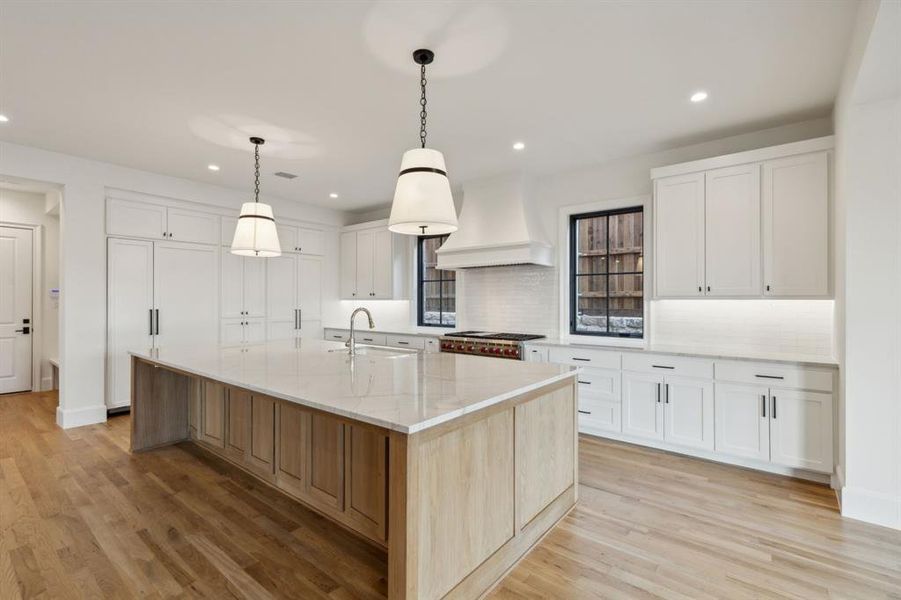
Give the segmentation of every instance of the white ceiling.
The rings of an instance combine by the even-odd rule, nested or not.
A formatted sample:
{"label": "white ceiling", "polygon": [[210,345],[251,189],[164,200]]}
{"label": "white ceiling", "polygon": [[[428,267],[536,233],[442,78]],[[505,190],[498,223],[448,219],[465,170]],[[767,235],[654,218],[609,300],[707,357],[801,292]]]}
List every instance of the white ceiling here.
{"label": "white ceiling", "polygon": [[[265,136],[263,193],[341,209],[357,209],[389,202],[402,152],[418,144],[418,71],[409,54],[420,45],[433,48],[438,55],[429,75],[429,146],[444,151],[453,184],[510,170],[544,173],[830,114],[858,5],[854,0],[603,2],[172,2],[96,1],[46,2],[1,0],[0,5],[0,111],[12,120],[0,126],[0,139],[250,191],[253,164],[248,135]],[[709,91],[709,101],[695,105],[687,99],[698,88]],[[299,174],[292,182],[271,176],[276,170]],[[519,139],[528,144],[524,152],[512,152],[511,144]],[[208,162],[222,166],[217,174],[206,170]]]}

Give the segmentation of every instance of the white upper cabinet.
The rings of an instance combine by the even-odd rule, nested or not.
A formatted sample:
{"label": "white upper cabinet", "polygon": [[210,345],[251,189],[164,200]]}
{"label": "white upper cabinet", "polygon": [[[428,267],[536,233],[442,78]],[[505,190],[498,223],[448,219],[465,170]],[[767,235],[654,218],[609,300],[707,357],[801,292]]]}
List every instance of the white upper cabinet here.
{"label": "white upper cabinet", "polygon": [[176,241],[209,244],[218,244],[220,232],[219,216],[211,214],[171,207],[167,209],[167,238]]}
{"label": "white upper cabinet", "polygon": [[278,224],[276,227],[280,245],[282,252],[299,252],[298,239],[298,229],[294,226]]}
{"label": "white upper cabinet", "polygon": [[341,233],[339,239],[339,252],[340,256],[339,275],[339,290],[341,298],[348,299],[356,298],[357,294],[357,283],[356,279],[357,265],[357,233],[354,231]]}
{"label": "white upper cabinet", "polygon": [[829,216],[828,156],[825,151],[769,161],[763,164],[763,189],[764,293],[768,296],[828,296],[830,292],[829,269]]}
{"label": "white upper cabinet", "polygon": [[166,231],[166,207],[158,205],[115,198],[109,198],[107,203],[106,226],[108,235],[119,235],[146,238],[163,239]]}
{"label": "white upper cabinet", "polygon": [[208,244],[217,244],[220,237],[220,224],[218,215],[196,211],[119,198],[109,198],[107,202],[107,233],[111,235],[168,240]]}
{"label": "white upper cabinet", "polygon": [[655,298],[719,297],[829,297],[831,293],[829,216],[830,210],[829,160],[833,139],[827,137],[652,169],[654,188],[654,246]]}
{"label": "white upper cabinet", "polygon": [[655,232],[655,285],[656,295],[662,297],[694,297],[703,296],[704,275],[704,192],[705,180],[703,172],[658,179],[655,183],[654,214]]}
{"label": "white upper cabinet", "polygon": [[253,257],[244,257],[232,254],[228,248],[222,248],[221,253],[221,291],[222,319],[230,319],[248,317],[264,317],[266,313],[266,264],[265,259]]}
{"label": "white upper cabinet", "polygon": [[760,253],[760,167],[753,164],[714,170],[706,172],[705,201],[705,264],[706,282],[705,291],[707,296],[757,296],[761,294],[760,281],[761,260]]}
{"label": "white upper cabinet", "polygon": [[411,237],[391,233],[387,228],[387,221],[379,221],[350,227],[340,234],[340,290],[341,298],[362,300],[379,299],[403,299],[408,297],[408,278],[411,246],[408,241]]}
{"label": "white upper cabinet", "polygon": [[319,230],[304,228],[298,228],[298,252],[309,255],[325,255],[325,240],[323,231]]}

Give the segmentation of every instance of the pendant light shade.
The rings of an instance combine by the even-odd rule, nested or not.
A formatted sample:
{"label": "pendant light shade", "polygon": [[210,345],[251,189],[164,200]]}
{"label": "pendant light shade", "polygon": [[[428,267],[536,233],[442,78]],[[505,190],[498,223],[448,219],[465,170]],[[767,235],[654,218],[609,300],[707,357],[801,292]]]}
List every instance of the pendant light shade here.
{"label": "pendant light shade", "polygon": [[272,210],[270,205],[258,202],[245,202],[242,206],[231,247],[231,253],[244,256],[273,257],[281,255],[280,245]]}
{"label": "pendant light shade", "polygon": [[281,255],[280,245],[272,208],[268,204],[259,202],[259,177],[260,173],[259,158],[259,146],[266,142],[261,138],[253,137],[249,141],[255,145],[255,201],[243,203],[230,250],[232,254],[255,257],[275,257]]}
{"label": "pendant light shade", "polygon": [[427,49],[418,49],[413,54],[414,62],[420,65],[420,85],[421,89],[420,106],[420,147],[404,152],[389,220],[389,230],[396,233],[410,235],[442,235],[457,231],[457,217],[448,179],[443,153],[426,147],[426,122],[427,114],[426,83],[426,65],[434,61],[434,53]]}
{"label": "pendant light shade", "polygon": [[457,230],[457,217],[449,183],[446,173],[443,154],[435,149],[417,148],[404,153],[389,220],[389,228],[392,232],[409,235],[443,235]]}

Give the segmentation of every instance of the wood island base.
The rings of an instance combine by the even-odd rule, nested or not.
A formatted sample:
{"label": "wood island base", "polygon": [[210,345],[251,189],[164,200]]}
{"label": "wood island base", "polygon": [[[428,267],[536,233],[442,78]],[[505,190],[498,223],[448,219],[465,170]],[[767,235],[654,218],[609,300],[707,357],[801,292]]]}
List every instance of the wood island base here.
{"label": "wood island base", "polygon": [[388,551],[388,597],[392,600],[455,598],[468,599],[483,597],[576,503],[578,474],[575,375],[419,432],[406,434],[253,392],[132,357],[132,451],[141,451],[189,440],[227,460]]}

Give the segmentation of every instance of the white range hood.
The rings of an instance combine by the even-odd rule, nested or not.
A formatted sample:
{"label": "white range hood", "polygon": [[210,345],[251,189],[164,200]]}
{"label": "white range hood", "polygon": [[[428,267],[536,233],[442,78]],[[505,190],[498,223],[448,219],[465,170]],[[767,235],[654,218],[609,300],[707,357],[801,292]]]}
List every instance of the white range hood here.
{"label": "white range hood", "polygon": [[458,228],[437,251],[439,269],[452,270],[480,267],[526,264],[553,266],[553,249],[535,212],[527,193],[527,187],[521,176],[499,178],[463,185],[463,206],[458,219]]}

